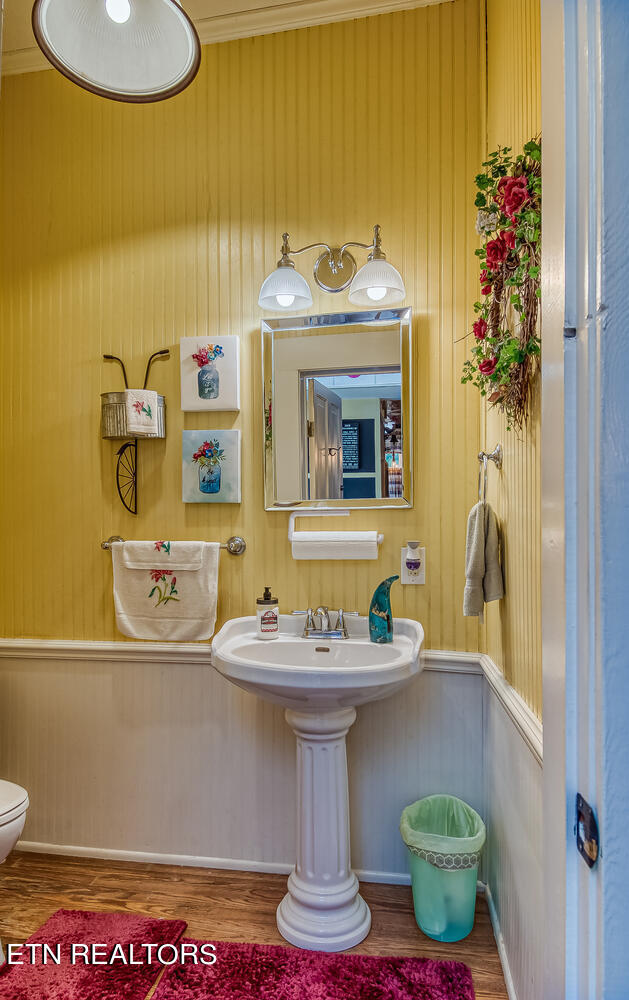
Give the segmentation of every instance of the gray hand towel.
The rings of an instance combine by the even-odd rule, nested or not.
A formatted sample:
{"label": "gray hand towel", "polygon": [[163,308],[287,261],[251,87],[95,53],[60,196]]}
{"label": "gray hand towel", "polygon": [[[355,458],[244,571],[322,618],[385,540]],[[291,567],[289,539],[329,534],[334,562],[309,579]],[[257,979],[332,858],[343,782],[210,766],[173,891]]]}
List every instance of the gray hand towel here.
{"label": "gray hand towel", "polygon": [[485,603],[502,598],[504,594],[502,571],[499,558],[499,542],[496,515],[488,503],[479,501],[471,510],[468,519],[466,546],[466,579],[463,603],[463,616],[478,616],[482,624]]}
{"label": "gray hand towel", "polygon": [[484,549],[485,569],[483,580],[483,593],[485,603],[501,599],[504,595],[503,575],[500,560],[500,549],[497,519],[495,513],[489,504],[485,502],[485,545]]}

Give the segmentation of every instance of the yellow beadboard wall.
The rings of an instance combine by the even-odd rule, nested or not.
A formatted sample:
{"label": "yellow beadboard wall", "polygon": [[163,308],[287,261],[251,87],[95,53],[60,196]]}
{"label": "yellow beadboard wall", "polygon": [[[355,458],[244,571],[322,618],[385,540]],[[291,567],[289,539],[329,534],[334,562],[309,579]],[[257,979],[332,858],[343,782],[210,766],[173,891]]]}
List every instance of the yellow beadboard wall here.
{"label": "yellow beadboard wall", "polygon": [[[286,610],[320,602],[365,611],[375,583],[399,569],[400,547],[409,536],[427,545],[427,585],[393,590],[394,612],[424,622],[428,647],[477,650],[478,624],[461,616],[466,518],[475,494],[480,415],[477,396],[459,381],[477,282],[472,181],[482,154],[483,17],[480,0],[457,0],[443,5],[205,47],[200,75],[188,92],[161,105],[124,106],[88,95],[52,71],[4,78],[1,97],[0,338],[0,515],[3,575],[0,633],[10,637],[119,639],[113,617],[110,556],[99,548],[101,539],[116,532],[128,538],[225,538],[240,532],[249,544],[244,558],[221,557],[219,619],[254,612],[254,597],[268,582]],[[278,257],[280,233],[287,228],[295,241],[369,239],[374,222],[382,224],[385,249],[404,275],[415,319],[415,509],[352,515],[350,527],[381,529],[386,540],[378,563],[294,563],[287,540],[287,514],[263,512],[258,288]],[[173,359],[155,363],[151,385],[167,396],[167,440],[140,443],[139,517],[124,512],[114,486],[115,443],[99,439],[99,392],[122,387],[118,368],[101,360],[103,351],[125,358],[134,383],[140,383],[148,354],[168,345]],[[241,336],[242,411],[208,416],[180,412],[178,339],[200,334]],[[185,428],[241,428],[243,504],[231,506],[181,503],[181,431]],[[318,294],[312,311],[343,309],[346,298]]]}
{"label": "yellow beadboard wall", "polygon": [[[542,708],[541,629],[541,583],[540,400],[539,387],[532,404],[530,421],[521,435],[507,430],[503,417],[489,407],[483,417],[485,447],[490,451],[498,441],[504,445],[504,468],[500,474],[490,465],[488,494],[503,525],[505,580],[505,599],[488,607],[485,646],[490,656],[503,668],[506,678],[541,718]],[[511,146],[516,152],[541,130],[541,45],[540,0],[487,0],[487,152],[499,145]]]}

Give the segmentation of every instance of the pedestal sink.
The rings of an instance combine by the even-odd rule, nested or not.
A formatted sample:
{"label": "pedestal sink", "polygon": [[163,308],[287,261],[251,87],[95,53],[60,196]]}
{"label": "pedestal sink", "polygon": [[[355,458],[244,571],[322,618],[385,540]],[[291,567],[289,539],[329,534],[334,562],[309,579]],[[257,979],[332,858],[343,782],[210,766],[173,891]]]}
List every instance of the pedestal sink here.
{"label": "pedestal sink", "polygon": [[369,642],[367,619],[352,619],[350,639],[301,639],[303,619],[281,614],[279,638],[267,642],[256,637],[256,618],[248,617],[228,621],[212,641],[212,662],[217,670],[236,685],[285,707],[285,717],[297,737],[297,863],[288,880],[288,891],[277,909],[277,926],[285,939],[301,948],[334,952],[357,945],[370,932],[371,913],[358,891],[358,880],[350,865],[349,808],[345,736],[356,717],[356,706],[391,695],[421,671],[420,652],[424,631],[417,621],[394,619],[394,642],[381,645]]}

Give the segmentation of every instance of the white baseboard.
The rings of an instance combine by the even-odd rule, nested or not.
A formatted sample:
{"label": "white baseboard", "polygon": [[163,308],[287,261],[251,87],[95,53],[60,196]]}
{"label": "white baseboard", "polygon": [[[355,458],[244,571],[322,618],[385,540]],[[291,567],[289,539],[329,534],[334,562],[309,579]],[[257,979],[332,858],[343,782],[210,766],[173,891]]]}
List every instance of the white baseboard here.
{"label": "white baseboard", "polygon": [[518,1000],[510,969],[508,954],[506,949],[490,887],[484,884],[483,890],[486,897],[491,921],[498,952],[502,967],[505,984],[509,1000]]}
{"label": "white baseboard", "polygon": [[[289,875],[294,866],[287,862],[268,862],[246,859],[226,858],[120,850],[76,845],[62,845],[31,841],[19,841],[16,847],[17,851],[61,856],[90,858],[135,863],[146,863],[238,871],[246,871]],[[361,882],[401,885],[410,885],[410,874],[400,872],[385,872],[357,869],[356,874]]]}
{"label": "white baseboard", "polygon": [[293,867],[290,863],[257,861],[248,859],[239,859],[121,850],[89,846],[63,845],[31,841],[19,841],[15,850],[32,853],[111,860],[124,862],[162,864],[189,867],[196,867],[257,872],[273,874],[289,874]]}

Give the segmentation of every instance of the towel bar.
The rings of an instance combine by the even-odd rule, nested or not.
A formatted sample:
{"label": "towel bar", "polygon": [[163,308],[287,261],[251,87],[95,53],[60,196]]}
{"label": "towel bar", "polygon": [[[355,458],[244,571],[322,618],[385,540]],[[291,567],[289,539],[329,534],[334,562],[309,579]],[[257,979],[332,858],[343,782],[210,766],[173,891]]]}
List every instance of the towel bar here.
{"label": "towel bar", "polygon": [[[221,543],[219,548],[226,550],[233,555],[242,555],[246,549],[246,541],[240,536],[233,536],[228,539],[226,543]],[[121,536],[110,536],[107,540],[100,543],[103,550],[110,550],[112,542],[125,541]]]}

